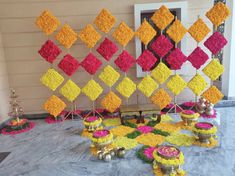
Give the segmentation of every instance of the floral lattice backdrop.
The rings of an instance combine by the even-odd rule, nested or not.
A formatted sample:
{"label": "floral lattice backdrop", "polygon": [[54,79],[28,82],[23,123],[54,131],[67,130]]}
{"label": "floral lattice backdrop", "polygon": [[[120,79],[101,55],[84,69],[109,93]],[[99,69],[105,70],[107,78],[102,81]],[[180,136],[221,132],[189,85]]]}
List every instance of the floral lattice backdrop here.
{"label": "floral lattice backdrop", "polygon": [[[61,22],[50,11],[46,10],[37,18],[36,23],[39,28],[47,35],[52,35],[59,27],[59,31],[55,35],[55,40],[67,49],[67,52],[59,62],[58,67],[53,64],[57,57],[61,54],[61,50],[57,45],[54,40],[48,39],[42,46],[38,53],[52,66],[41,76],[41,82],[47,87],[53,91],[53,94],[44,104],[45,109],[52,115],[56,117],[66,107],[66,103],[58,97],[56,90],[70,102],[74,102],[82,92],[93,102],[102,95],[105,89],[109,89],[108,93],[102,98],[101,103],[102,107],[113,113],[122,104],[125,99],[127,102],[134,92],[139,91],[148,98],[157,106],[161,109],[165,107],[188,86],[196,96],[202,96],[211,102],[215,104],[223,97],[222,93],[214,86],[207,88],[207,83],[201,75],[196,71],[195,75],[190,81],[186,82],[177,72],[188,60],[196,70],[201,69],[209,58],[210,60],[209,64],[205,66],[202,70],[207,77],[214,81],[223,73],[224,67],[214,56],[218,54],[228,42],[219,31],[216,31],[202,44],[210,50],[212,54],[212,58],[207,55],[199,45],[202,40],[209,34],[210,30],[202,19],[198,18],[190,28],[186,29],[180,21],[173,16],[167,7],[163,6],[155,12],[151,19],[154,23],[162,32],[170,23],[171,25],[166,31],[166,35],[175,42],[175,47],[162,33],[155,41],[150,44],[157,57],[147,49],[139,56],[135,59],[128,51],[126,47],[135,35],[146,47],[156,34],[156,32],[148,22],[144,21],[137,31],[133,31],[123,20],[114,31],[111,31],[117,20],[108,10],[104,9],[100,12],[92,24],[88,24],[78,33],[73,30],[69,24],[64,24],[60,28]],[[218,3],[206,13],[207,18],[212,22],[216,29],[229,15],[229,9],[222,3]],[[188,57],[176,46],[187,33],[187,31],[198,44],[194,51]],[[69,50],[77,40],[82,41],[89,50],[85,58],[79,61],[76,57],[71,54]],[[128,75],[128,70],[136,63],[148,74],[138,83],[133,81]],[[73,74],[79,69],[84,69],[91,77],[84,86],[77,85],[73,80]],[[168,63],[169,67],[162,61],[162,57],[169,54],[165,61]],[[161,87],[164,82],[172,94]],[[117,51],[121,51],[121,54],[115,58],[113,56]],[[111,39],[111,35],[114,40],[120,44],[120,49]],[[102,56],[104,60],[97,59],[97,54]],[[153,70],[150,69],[159,62],[158,66]],[[110,65],[113,61],[118,69]],[[99,79],[106,85],[101,85],[97,79]],[[92,49],[99,44],[96,50]],[[58,70],[64,72],[59,74]],[[95,25],[99,30],[94,29]],[[98,74],[98,78],[93,76]],[[107,34],[111,34],[110,38]],[[100,68],[103,71],[99,72]],[[171,76],[172,72],[175,75]]]}

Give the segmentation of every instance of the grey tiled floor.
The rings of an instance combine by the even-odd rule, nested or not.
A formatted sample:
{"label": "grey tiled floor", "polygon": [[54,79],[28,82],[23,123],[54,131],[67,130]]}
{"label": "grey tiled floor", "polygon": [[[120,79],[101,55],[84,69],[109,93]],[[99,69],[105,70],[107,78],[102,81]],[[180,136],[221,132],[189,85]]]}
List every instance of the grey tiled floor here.
{"label": "grey tiled floor", "polygon": [[[27,133],[16,135],[15,137],[7,136],[0,136],[0,152],[12,152],[0,165],[0,176],[128,176],[153,176],[151,165],[142,163],[135,155],[135,150],[129,151],[125,159],[119,160],[114,160],[110,163],[106,163],[98,161],[89,154],[89,147],[90,143],[88,139],[79,136],[83,127],[81,121],[67,121],[60,124],[56,124],[50,125],[46,124],[42,121],[36,121],[36,127],[31,131]],[[221,113],[221,123],[218,134],[220,142],[219,147],[212,149],[193,147],[181,147],[181,149],[184,153],[185,157],[185,164],[183,167],[190,176],[235,176],[235,116],[235,108],[221,108],[217,110]]]}

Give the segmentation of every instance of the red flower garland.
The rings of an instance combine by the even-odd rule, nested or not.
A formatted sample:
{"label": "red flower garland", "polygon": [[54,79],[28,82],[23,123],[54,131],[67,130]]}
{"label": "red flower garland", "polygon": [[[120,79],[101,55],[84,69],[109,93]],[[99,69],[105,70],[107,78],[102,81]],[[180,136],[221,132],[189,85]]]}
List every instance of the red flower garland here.
{"label": "red flower garland", "polygon": [[200,69],[201,66],[205,64],[205,63],[209,58],[207,54],[199,47],[198,47],[188,56],[187,60],[188,59],[196,69]]}
{"label": "red flower garland", "polygon": [[54,42],[50,40],[47,40],[42,46],[40,50],[38,52],[44,59],[50,63],[53,63],[54,61],[62,51],[61,50],[55,43],[54,45]]}
{"label": "red flower garland", "polygon": [[174,47],[173,45],[165,35],[160,35],[150,46],[150,47],[156,54],[162,58]]}
{"label": "red flower garland", "polygon": [[227,41],[221,33],[216,31],[217,32],[213,33],[213,35],[208,38],[204,43],[205,46],[211,51],[213,55],[217,55],[221,50],[227,43]]}
{"label": "red flower garland", "polygon": [[63,59],[62,59],[58,65],[58,67],[64,71],[68,76],[72,76],[76,71],[80,65],[78,61],[73,57],[69,54],[66,54]]}
{"label": "red flower garland", "polygon": [[118,49],[117,45],[107,38],[104,39],[104,40],[99,46],[96,51],[108,61],[109,61],[114,54],[118,51]]}
{"label": "red flower garland", "polygon": [[177,70],[181,69],[181,67],[183,64],[187,59],[187,58],[182,52],[179,48],[175,48],[177,49],[173,50],[167,58],[166,60],[172,70]]}
{"label": "red flower garland", "polygon": [[128,72],[128,71],[130,68],[135,62],[135,58],[129,54],[126,50],[123,50],[123,51],[114,62],[123,72]]}
{"label": "red flower garland", "polygon": [[89,74],[94,75],[99,68],[102,64],[102,62],[95,56],[91,53],[89,53],[81,63],[81,65]]}
{"label": "red flower garland", "polygon": [[151,69],[158,60],[153,54],[153,53],[148,50],[144,50],[144,51],[139,57],[136,61],[141,67],[142,67],[143,71],[150,71]]}

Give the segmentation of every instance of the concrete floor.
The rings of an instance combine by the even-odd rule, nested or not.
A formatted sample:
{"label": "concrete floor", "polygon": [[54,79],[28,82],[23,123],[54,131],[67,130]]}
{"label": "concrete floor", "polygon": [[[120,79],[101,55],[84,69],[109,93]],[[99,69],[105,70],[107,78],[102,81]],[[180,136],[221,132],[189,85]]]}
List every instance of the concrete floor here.
{"label": "concrete floor", "polygon": [[[90,155],[89,150],[90,141],[87,139],[79,136],[83,128],[81,121],[66,121],[62,123],[49,125],[37,119],[36,123],[36,127],[31,131],[27,133],[17,135],[14,137],[0,135],[0,152],[12,152],[0,165],[0,176],[128,176],[153,176],[151,165],[145,164],[135,156],[136,149],[128,152],[126,158],[121,160],[114,160],[109,163],[100,162]],[[221,123],[218,134],[220,142],[220,144],[217,148],[211,149],[196,147],[181,147],[180,149],[184,152],[185,158],[185,164],[182,168],[187,171],[189,176],[235,176],[235,130],[235,108],[221,108],[217,111],[221,114]]]}

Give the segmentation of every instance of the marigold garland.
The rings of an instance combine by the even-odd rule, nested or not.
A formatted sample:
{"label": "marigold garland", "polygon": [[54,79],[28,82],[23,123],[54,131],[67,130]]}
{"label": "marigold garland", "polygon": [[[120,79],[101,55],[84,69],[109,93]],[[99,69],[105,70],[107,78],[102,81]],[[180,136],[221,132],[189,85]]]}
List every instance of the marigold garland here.
{"label": "marigold garland", "polygon": [[67,48],[69,48],[75,43],[78,38],[78,34],[67,24],[65,24],[56,35],[55,37],[57,41],[63,45]]}
{"label": "marigold garland", "polygon": [[202,93],[207,86],[207,82],[205,80],[201,75],[197,74],[188,82],[188,86],[194,93],[195,94],[198,96]]}
{"label": "marigold garland", "polygon": [[138,144],[136,140],[125,137],[116,137],[118,138],[114,139],[113,144],[114,146],[119,147],[123,147],[127,150],[133,149],[133,148],[137,147]]}
{"label": "marigold garland", "polygon": [[176,126],[175,124],[169,123],[163,122],[165,123],[160,123],[155,126],[154,128],[155,128],[162,131],[170,133],[175,133],[180,131],[180,127]]}
{"label": "marigold garland", "polygon": [[104,69],[99,75],[99,77],[104,83],[110,87],[111,87],[116,83],[120,76],[120,75],[112,66],[108,65],[104,68]]}
{"label": "marigold garland", "polygon": [[187,30],[182,24],[180,21],[181,20],[176,19],[166,32],[169,36],[175,43],[179,43],[183,37],[187,32]]}
{"label": "marigold garland", "polygon": [[198,42],[201,42],[207,35],[211,30],[210,29],[201,18],[197,18],[199,19],[188,29],[188,31],[193,38]]}
{"label": "marigold garland", "polygon": [[114,92],[110,91],[102,100],[101,103],[102,107],[106,109],[107,110],[112,113],[116,111],[119,106],[121,105],[122,101]]}
{"label": "marigold garland", "polygon": [[133,38],[134,34],[133,30],[129,27],[128,26],[125,22],[121,22],[117,28],[113,33],[112,35],[114,39],[124,47],[128,44],[131,39]]}
{"label": "marigold garland", "polygon": [[100,13],[98,15],[94,21],[94,23],[102,32],[107,33],[109,32],[114,25],[116,21],[116,18],[106,9],[102,9]]}
{"label": "marigold garland", "polygon": [[49,112],[49,113],[55,117],[56,117],[65,109],[66,105],[61,99],[54,95],[51,96],[51,97],[47,99],[47,100],[44,104],[44,106],[43,104],[45,110]]}
{"label": "marigold garland", "polygon": [[224,66],[221,64],[220,63],[217,59],[212,59],[212,60],[203,70],[204,73],[213,81],[217,80],[219,77],[224,71]]}
{"label": "marigold garland", "polygon": [[175,95],[178,95],[186,88],[187,84],[183,79],[182,77],[181,77],[177,74],[175,75],[168,81],[167,86],[171,92]]}
{"label": "marigold garland", "polygon": [[228,16],[230,15],[230,11],[228,7],[223,3],[221,2],[219,2],[215,4],[206,14],[207,18],[217,27],[218,26],[225,21]]}
{"label": "marigold garland", "polygon": [[125,97],[128,98],[133,94],[136,89],[136,85],[130,78],[126,77],[119,83],[119,84],[116,88],[119,93]]}
{"label": "marigold garland", "polygon": [[146,20],[145,18],[141,25],[137,30],[135,34],[144,44],[145,45],[147,45],[153,38],[157,33],[156,32],[152,26],[146,21]]}
{"label": "marigold garland", "polygon": [[172,72],[164,63],[160,62],[157,66],[157,67],[152,70],[151,75],[157,82],[158,80],[158,83],[162,84],[168,79]]}
{"label": "marigold garland", "polygon": [[214,86],[211,86],[210,88],[205,91],[202,95],[202,97],[203,97],[207,100],[214,104],[217,104],[224,96],[219,89]]}
{"label": "marigold garland", "polygon": [[85,95],[89,97],[91,101],[95,101],[103,91],[103,89],[98,83],[93,80],[90,80],[82,89],[82,91]]}
{"label": "marigold garland", "polygon": [[53,33],[57,28],[60,24],[60,22],[50,11],[46,10],[44,11],[43,11],[41,15],[38,17],[37,17],[36,21],[36,25],[47,35],[49,35]]}
{"label": "marigold garland", "polygon": [[40,80],[42,83],[43,84],[52,90],[55,91],[57,87],[61,85],[64,80],[63,76],[59,74],[56,70],[52,69],[48,69],[46,73],[44,73],[42,77],[41,76]]}
{"label": "marigold garland", "polygon": [[160,135],[156,135],[152,133],[146,133],[148,134],[143,134],[139,136],[136,138],[134,139],[140,144],[141,144],[149,146],[154,146],[152,147],[159,145],[161,145],[164,141],[165,137],[164,137]]}
{"label": "marigold garland", "polygon": [[118,126],[114,128],[113,128],[110,130],[114,136],[124,136],[128,134],[129,133],[133,132],[135,129],[130,127],[121,125],[122,126]]}
{"label": "marigold garland", "polygon": [[137,87],[146,97],[150,97],[154,91],[158,88],[158,84],[150,77],[152,76],[147,75],[147,77],[146,75],[138,85]]}
{"label": "marigold garland", "polygon": [[151,100],[155,105],[159,106],[159,107],[161,110],[167,106],[171,101],[172,99],[170,95],[163,89],[162,88],[158,90],[157,91],[151,98]]}
{"label": "marigold garland", "polygon": [[78,35],[78,36],[82,42],[84,42],[88,48],[93,48],[97,42],[101,39],[101,35],[97,32],[91,24],[89,24],[85,26],[86,27],[82,29]]}
{"label": "marigold garland", "polygon": [[184,134],[176,133],[171,135],[167,137],[166,136],[166,141],[172,144],[179,146],[189,146],[193,145],[194,141],[194,137],[186,134]]}
{"label": "marigold garland", "polygon": [[151,19],[159,29],[163,30],[174,20],[174,16],[166,6],[162,5],[154,14],[151,18]]}
{"label": "marigold garland", "polygon": [[69,79],[65,84],[60,90],[60,93],[66,98],[67,98],[68,101],[73,102],[81,92],[81,90],[73,81]]}

